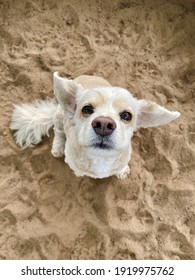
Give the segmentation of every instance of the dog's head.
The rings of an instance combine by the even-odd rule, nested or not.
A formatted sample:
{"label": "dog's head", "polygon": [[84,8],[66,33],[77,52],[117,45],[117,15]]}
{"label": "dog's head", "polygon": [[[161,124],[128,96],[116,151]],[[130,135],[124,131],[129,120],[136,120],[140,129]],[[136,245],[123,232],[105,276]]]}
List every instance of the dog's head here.
{"label": "dog's head", "polygon": [[54,93],[59,103],[66,114],[67,117],[72,119],[75,126],[79,144],[95,151],[100,152],[100,150],[109,151],[125,149],[129,146],[132,135],[135,130],[141,127],[147,128],[166,124],[179,117],[180,113],[178,112],[171,112],[155,103],[144,99],[138,100],[130,93],[125,89],[117,87],[96,87],[89,89],[85,89],[73,81],[59,77],[57,71],[54,74]]}

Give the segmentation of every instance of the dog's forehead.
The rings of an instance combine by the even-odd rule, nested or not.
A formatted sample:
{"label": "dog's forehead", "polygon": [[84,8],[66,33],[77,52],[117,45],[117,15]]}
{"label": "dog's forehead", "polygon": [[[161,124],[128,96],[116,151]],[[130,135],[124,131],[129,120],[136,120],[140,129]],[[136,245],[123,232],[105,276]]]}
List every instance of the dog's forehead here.
{"label": "dog's forehead", "polygon": [[116,108],[121,108],[130,107],[134,110],[138,109],[137,108],[137,101],[130,92],[122,88],[118,87],[96,87],[89,90],[85,90],[83,94],[81,95],[79,99],[79,103],[90,103],[93,105],[98,106],[102,106],[111,105]]}

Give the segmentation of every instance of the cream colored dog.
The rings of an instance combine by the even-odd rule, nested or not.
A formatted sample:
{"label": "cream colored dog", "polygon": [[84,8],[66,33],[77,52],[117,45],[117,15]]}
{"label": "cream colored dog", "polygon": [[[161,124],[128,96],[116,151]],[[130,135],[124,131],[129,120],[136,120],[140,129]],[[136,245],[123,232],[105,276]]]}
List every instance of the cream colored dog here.
{"label": "cream colored dog", "polygon": [[128,165],[131,157],[131,139],[135,130],[141,128],[153,127],[166,124],[179,117],[180,112],[171,112],[155,103],[147,100],[137,100],[131,93],[124,89],[119,87],[112,87],[107,81],[102,78],[94,76],[80,76],[74,80],[59,77],[58,73],[54,72],[54,91],[58,104],[53,101],[39,101],[32,104],[28,104],[16,105],[13,114],[10,128],[15,131],[16,142],[23,147],[30,147],[41,142],[42,136],[48,135],[50,129],[54,126],[54,137],[52,149],[52,153],[54,157],[61,157],[65,155],[65,161],[74,172],[76,176],[82,176],[86,175],[95,178],[102,178],[114,175],[120,178],[124,178],[130,173],[130,169]]}

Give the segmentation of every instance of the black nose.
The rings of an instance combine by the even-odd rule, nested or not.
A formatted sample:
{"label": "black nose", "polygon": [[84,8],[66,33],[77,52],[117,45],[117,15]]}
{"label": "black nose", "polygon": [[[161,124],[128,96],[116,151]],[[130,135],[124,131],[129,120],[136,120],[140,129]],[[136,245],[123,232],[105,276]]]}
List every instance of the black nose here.
{"label": "black nose", "polygon": [[92,126],[96,134],[102,136],[108,136],[112,134],[112,133],[116,128],[116,123],[111,118],[107,117],[98,117],[92,121]]}

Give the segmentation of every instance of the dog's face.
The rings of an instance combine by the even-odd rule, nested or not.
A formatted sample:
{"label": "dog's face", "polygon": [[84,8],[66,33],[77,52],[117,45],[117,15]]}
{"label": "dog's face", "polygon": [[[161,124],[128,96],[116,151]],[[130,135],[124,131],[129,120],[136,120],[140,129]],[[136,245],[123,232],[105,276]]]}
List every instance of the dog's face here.
{"label": "dog's face", "polygon": [[108,151],[125,149],[129,146],[130,140],[136,127],[137,114],[138,108],[136,101],[129,92],[124,89],[115,87],[98,87],[84,91],[77,97],[76,105],[77,104],[74,118],[79,144],[86,147],[97,150],[104,150],[104,152]]}
{"label": "dog's face", "polygon": [[144,127],[144,128],[167,124],[171,121],[179,117],[180,113],[176,112],[171,112],[157,104],[151,101],[145,100],[137,100],[133,95],[123,88],[115,87],[95,87],[91,89],[85,89],[73,81],[59,77],[57,71],[54,74],[54,92],[59,103],[66,114],[66,116],[72,120],[75,126],[79,145],[93,150],[98,153],[102,150],[106,152],[117,150],[125,150],[129,146],[133,133],[137,128]]}

